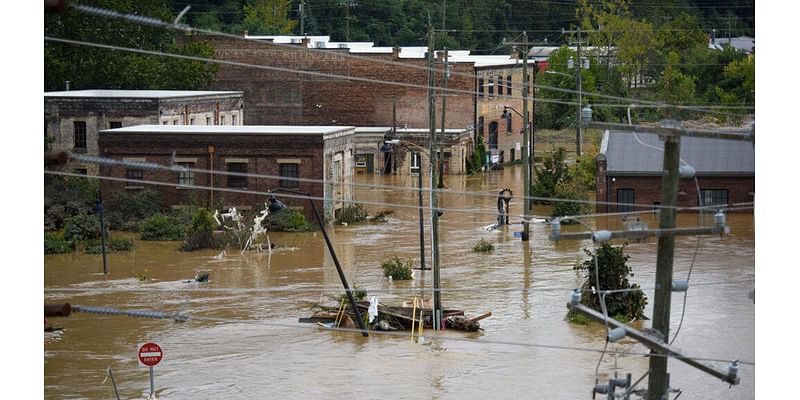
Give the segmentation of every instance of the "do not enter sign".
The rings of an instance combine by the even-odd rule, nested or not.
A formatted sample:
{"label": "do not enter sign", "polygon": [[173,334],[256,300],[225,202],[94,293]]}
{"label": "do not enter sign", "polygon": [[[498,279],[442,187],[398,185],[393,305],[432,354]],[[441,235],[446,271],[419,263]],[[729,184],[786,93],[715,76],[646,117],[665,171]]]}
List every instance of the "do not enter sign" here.
{"label": "do not enter sign", "polygon": [[149,342],[139,346],[138,353],[138,359],[140,363],[145,366],[152,367],[160,363],[161,359],[162,361],[163,353],[161,347],[157,344]]}

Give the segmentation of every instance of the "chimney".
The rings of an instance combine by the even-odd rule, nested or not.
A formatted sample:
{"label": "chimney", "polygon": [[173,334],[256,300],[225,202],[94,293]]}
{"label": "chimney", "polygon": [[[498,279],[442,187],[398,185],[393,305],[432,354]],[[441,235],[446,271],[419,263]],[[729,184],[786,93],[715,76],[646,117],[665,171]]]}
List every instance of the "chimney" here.
{"label": "chimney", "polygon": [[301,40],[302,47],[307,48],[309,47],[310,39],[307,37],[303,37]]}

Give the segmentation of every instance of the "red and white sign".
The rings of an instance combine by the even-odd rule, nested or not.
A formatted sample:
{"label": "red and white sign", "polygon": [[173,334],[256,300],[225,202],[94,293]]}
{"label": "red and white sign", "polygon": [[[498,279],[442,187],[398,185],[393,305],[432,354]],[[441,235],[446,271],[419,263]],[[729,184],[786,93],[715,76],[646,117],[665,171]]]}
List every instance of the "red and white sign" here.
{"label": "red and white sign", "polygon": [[138,359],[140,364],[146,366],[151,367],[156,365],[160,363],[162,359],[163,355],[162,348],[157,344],[150,342],[143,344],[139,345],[138,352]]}

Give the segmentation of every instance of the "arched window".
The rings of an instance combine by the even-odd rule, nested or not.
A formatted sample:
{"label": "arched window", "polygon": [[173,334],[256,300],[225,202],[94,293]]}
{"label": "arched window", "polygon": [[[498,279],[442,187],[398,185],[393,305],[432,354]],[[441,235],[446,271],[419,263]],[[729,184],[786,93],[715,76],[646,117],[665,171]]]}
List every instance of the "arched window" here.
{"label": "arched window", "polygon": [[483,99],[484,97],[484,80],[483,78],[479,78],[478,81],[478,95],[479,99]]}
{"label": "arched window", "polygon": [[494,97],[494,79],[489,79],[488,88],[488,93],[489,97]]}
{"label": "arched window", "polygon": [[504,91],[503,78],[502,76],[498,76],[498,96],[502,96]]}
{"label": "arched window", "polygon": [[508,95],[512,95],[512,76],[510,75],[508,75],[506,81],[506,94]]}

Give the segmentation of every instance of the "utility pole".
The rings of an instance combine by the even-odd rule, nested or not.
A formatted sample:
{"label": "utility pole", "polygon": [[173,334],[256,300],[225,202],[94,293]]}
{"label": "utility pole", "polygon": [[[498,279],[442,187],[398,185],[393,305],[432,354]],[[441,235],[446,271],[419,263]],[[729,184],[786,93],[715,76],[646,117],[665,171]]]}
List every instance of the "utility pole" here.
{"label": "utility pole", "polygon": [[[447,94],[447,89],[450,72],[450,67],[448,63],[448,51],[447,47],[444,47],[443,79],[442,102],[442,117],[440,134],[445,135],[446,102]],[[444,187],[443,183],[444,165],[443,161],[444,159],[444,155],[440,153],[441,159],[438,164],[438,183],[437,188],[441,189]]]}
{"label": "utility pole", "polygon": [[521,237],[522,241],[530,241],[530,236],[529,215],[531,207],[530,191],[531,181],[531,141],[530,135],[528,92],[529,81],[528,68],[528,41],[526,31],[523,31],[523,42],[505,42],[505,44],[522,47],[523,73],[522,93],[523,101],[523,109],[522,113],[523,123],[523,131],[522,158],[524,171],[523,176],[523,231]]}
{"label": "utility pole", "polygon": [[305,35],[305,17],[304,0],[301,0],[299,5],[300,17],[300,35]]}
{"label": "utility pole", "polygon": [[581,51],[581,29],[577,28],[577,35],[578,39],[577,46],[577,60],[576,71],[577,75],[578,97],[576,115],[576,156],[581,157],[581,125],[582,93],[582,77],[581,70],[582,66]]}
{"label": "utility pole", "polygon": [[434,34],[429,14],[428,21],[428,96],[429,118],[430,142],[429,146],[430,184],[430,201],[429,199],[431,218],[431,234],[433,281],[433,300],[432,317],[434,330],[441,330],[441,301],[439,289],[440,285],[440,266],[438,242],[438,196],[434,187],[436,183],[436,172],[437,156],[436,139],[435,108],[435,93],[434,89],[435,81],[435,64],[433,44]]}
{"label": "utility pole", "polygon": [[[658,238],[656,273],[656,284],[652,322],[652,328],[661,334],[665,343],[669,343],[669,333],[675,237],[670,235]],[[659,229],[670,229],[675,227],[679,176],[680,156],[680,135],[671,137],[664,137],[664,152],[663,165],[667,173],[662,178],[662,191],[661,196],[662,204],[667,208],[661,208]],[[650,357],[650,369],[648,389],[648,400],[662,400],[668,391],[667,357]]]}

